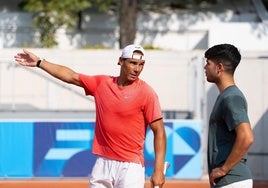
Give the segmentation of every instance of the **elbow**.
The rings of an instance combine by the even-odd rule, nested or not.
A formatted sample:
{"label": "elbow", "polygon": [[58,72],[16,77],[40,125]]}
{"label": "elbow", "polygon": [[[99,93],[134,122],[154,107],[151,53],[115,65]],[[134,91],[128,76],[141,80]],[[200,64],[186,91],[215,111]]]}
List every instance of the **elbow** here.
{"label": "elbow", "polygon": [[249,149],[254,142],[254,135],[253,134],[249,136],[245,139],[244,140],[244,147],[248,149]]}
{"label": "elbow", "polygon": [[248,140],[248,143],[250,147],[254,142],[254,138],[255,140],[253,133]]}

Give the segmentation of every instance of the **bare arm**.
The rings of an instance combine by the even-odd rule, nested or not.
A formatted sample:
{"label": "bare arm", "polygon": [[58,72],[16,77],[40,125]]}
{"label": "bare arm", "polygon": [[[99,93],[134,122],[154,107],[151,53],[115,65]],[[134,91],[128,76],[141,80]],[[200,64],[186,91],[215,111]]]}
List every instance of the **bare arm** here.
{"label": "bare arm", "polygon": [[236,139],[234,145],[230,154],[226,160],[223,166],[213,169],[209,176],[211,185],[215,185],[215,179],[216,179],[223,176],[227,174],[229,170],[235,166],[244,156],[247,152],[249,148],[252,144],[254,140],[254,136],[251,127],[252,126],[248,123],[242,123],[237,126],[235,130],[236,132]]}
{"label": "bare arm", "polygon": [[163,119],[159,119],[159,120],[153,122],[150,126],[153,132],[154,136],[154,140],[155,160],[155,165],[153,174],[151,178],[151,187],[158,186],[161,188],[165,182],[165,178],[163,173],[164,169],[164,165],[166,150],[166,135],[164,127]]}
{"label": "bare arm", "polygon": [[[79,74],[69,68],[65,66],[59,65],[49,62],[45,60],[42,60],[42,62],[39,67],[54,77],[67,83],[73,84],[79,86],[81,86],[81,84],[79,80]],[[21,65],[23,66],[36,67],[37,63],[37,62],[40,58],[34,54],[26,50],[23,50],[23,53],[19,53],[14,56],[15,60],[16,61]]]}

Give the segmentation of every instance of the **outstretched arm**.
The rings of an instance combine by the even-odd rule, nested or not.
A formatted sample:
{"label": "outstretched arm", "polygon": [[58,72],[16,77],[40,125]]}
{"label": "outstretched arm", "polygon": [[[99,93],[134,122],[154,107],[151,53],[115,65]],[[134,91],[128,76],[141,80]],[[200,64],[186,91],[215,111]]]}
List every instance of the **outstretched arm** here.
{"label": "outstretched arm", "polygon": [[[64,82],[76,85],[81,87],[81,84],[79,80],[79,74],[74,71],[68,67],[52,63],[45,60],[42,60],[40,64],[39,63],[39,68],[40,68],[48,73],[54,77]],[[40,58],[34,54],[24,49],[23,52],[24,53],[19,53],[14,56],[16,62],[23,66],[34,67],[38,66],[37,65],[38,60],[40,60]]]}
{"label": "outstretched arm", "polygon": [[154,136],[154,140],[155,160],[155,164],[154,171],[151,178],[151,185],[152,187],[159,186],[157,187],[162,187],[165,182],[164,171],[164,166],[166,150],[166,135],[164,127],[163,119],[159,119],[159,120],[153,122],[150,126],[153,132]]}

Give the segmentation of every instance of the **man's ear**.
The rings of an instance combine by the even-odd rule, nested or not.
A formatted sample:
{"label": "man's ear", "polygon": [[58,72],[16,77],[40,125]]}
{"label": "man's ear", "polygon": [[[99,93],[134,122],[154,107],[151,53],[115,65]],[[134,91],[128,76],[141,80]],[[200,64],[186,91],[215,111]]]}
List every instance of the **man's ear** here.
{"label": "man's ear", "polygon": [[123,64],[121,63],[123,59],[122,57],[119,57],[118,63],[116,64],[121,65]]}
{"label": "man's ear", "polygon": [[223,72],[224,70],[224,65],[221,63],[220,62],[217,66],[219,71]]}

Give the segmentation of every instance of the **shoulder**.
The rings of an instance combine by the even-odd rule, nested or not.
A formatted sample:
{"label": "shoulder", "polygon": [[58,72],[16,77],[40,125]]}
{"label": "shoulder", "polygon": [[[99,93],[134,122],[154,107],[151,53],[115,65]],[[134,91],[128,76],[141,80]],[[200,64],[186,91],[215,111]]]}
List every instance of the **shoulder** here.
{"label": "shoulder", "polygon": [[105,85],[108,85],[113,82],[114,77],[106,75],[91,75],[79,74],[79,80],[82,86],[85,88],[85,87],[88,88],[96,87],[103,83],[108,83]]}
{"label": "shoulder", "polygon": [[241,90],[235,85],[233,85],[234,86],[230,86],[228,89],[227,87],[227,90],[230,96],[231,95],[236,95],[243,96],[244,98],[244,96]]}
{"label": "shoulder", "polygon": [[155,93],[155,92],[152,86],[151,86],[146,82],[143,80],[139,79],[138,85],[140,86],[143,91],[148,92]]}
{"label": "shoulder", "polygon": [[82,80],[90,80],[88,79],[97,80],[107,80],[111,79],[112,81],[113,77],[112,76],[106,75],[93,75],[79,74],[79,79]]}
{"label": "shoulder", "polygon": [[231,86],[224,91],[221,95],[222,98],[226,100],[234,100],[240,98],[246,99],[245,98],[245,97],[241,90],[238,87],[234,85],[235,86]]}
{"label": "shoulder", "polygon": [[234,109],[241,108],[247,108],[247,102],[245,97],[241,90],[236,86],[232,86],[231,88],[228,88],[228,92],[227,90],[222,97],[223,104],[222,102],[223,107],[226,107],[230,109],[230,108]]}

